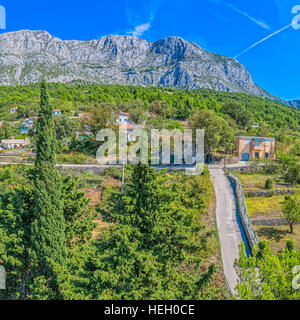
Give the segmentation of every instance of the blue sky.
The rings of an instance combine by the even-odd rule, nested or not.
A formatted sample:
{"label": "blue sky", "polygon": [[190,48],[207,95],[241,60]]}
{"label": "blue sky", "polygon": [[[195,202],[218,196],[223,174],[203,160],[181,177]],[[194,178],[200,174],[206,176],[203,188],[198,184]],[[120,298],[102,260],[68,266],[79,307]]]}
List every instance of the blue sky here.
{"label": "blue sky", "polygon": [[[30,0],[22,1],[0,0],[0,5],[6,6],[7,30],[0,30],[1,33],[23,29],[46,30],[55,36],[67,40],[75,39],[82,40],[96,39],[102,36],[112,34],[125,34],[139,36],[149,41],[155,41],[167,36],[174,35],[196,43],[210,51],[232,57],[236,56],[247,48],[284,27],[290,25],[296,14],[292,14],[292,8],[296,5],[300,5],[300,0],[152,0],[143,1],[139,0],[133,0],[95,1],[91,0],[79,1],[36,1]],[[300,29],[296,30],[290,27],[261,43],[237,58],[249,71],[258,85],[273,94],[286,99],[300,98]]]}

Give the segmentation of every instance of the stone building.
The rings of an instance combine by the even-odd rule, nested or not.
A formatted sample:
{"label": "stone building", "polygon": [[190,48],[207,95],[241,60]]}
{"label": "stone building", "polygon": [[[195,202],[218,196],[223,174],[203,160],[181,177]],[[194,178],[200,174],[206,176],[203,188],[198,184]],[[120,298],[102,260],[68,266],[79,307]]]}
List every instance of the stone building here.
{"label": "stone building", "polygon": [[261,137],[241,136],[237,136],[235,142],[235,147],[236,153],[240,161],[246,161],[258,159],[265,160],[275,160],[275,138]]}

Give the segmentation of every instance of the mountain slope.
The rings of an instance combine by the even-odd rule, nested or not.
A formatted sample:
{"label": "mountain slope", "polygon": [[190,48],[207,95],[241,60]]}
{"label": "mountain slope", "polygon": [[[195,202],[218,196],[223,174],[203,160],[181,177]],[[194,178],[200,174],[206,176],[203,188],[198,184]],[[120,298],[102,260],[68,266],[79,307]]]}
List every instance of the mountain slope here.
{"label": "mountain slope", "polygon": [[151,43],[137,37],[113,35],[90,41],[63,41],[52,36],[47,31],[35,31],[24,30],[0,35],[0,84],[8,85],[34,83],[40,81],[43,76],[49,81],[56,82],[82,81],[90,83],[118,84],[129,85],[175,87],[179,87],[191,89],[202,88],[233,92],[243,92],[272,99],[273,97],[256,85],[247,70],[234,59],[207,52],[196,44],[188,42],[178,37],[170,37]]}
{"label": "mountain slope", "polygon": [[289,105],[294,107],[300,109],[300,100],[292,100],[288,101],[288,103]]}

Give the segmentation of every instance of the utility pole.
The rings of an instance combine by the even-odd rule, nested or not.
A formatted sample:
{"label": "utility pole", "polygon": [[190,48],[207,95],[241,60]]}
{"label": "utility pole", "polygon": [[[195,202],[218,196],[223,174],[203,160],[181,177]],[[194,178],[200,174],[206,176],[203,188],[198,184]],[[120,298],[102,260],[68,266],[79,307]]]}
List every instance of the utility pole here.
{"label": "utility pole", "polygon": [[226,143],[224,143],[224,169],[226,169]]}
{"label": "utility pole", "polygon": [[125,134],[126,134],[126,143],[125,147],[123,144],[122,146],[120,150],[120,151],[122,155],[122,180],[121,189],[121,193],[124,194],[124,189],[125,171],[125,158],[127,164],[127,155],[128,149],[127,151],[128,136],[128,132],[122,130],[122,133]]}
{"label": "utility pole", "polygon": [[121,193],[124,194],[124,182],[125,170],[124,159],[123,157],[122,166],[122,182],[121,189]]}

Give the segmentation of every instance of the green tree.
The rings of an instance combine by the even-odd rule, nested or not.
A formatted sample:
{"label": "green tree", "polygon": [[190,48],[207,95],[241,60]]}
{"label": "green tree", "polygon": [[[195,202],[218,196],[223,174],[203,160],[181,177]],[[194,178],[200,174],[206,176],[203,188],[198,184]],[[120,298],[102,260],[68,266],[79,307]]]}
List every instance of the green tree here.
{"label": "green tree", "polygon": [[300,141],[298,141],[294,146],[291,151],[292,156],[293,155],[297,155],[296,156],[300,157]]}
{"label": "green tree", "polygon": [[300,165],[297,163],[292,163],[294,164],[290,164],[287,168],[287,169],[284,179],[285,177],[285,181],[291,184],[293,184],[300,183]]}
{"label": "green tree", "polygon": [[149,111],[154,113],[160,116],[165,117],[172,117],[170,116],[174,115],[174,111],[167,102],[158,100],[153,102],[149,105]]}
{"label": "green tree", "polygon": [[[169,127],[169,123],[166,118],[161,117],[163,116],[156,115],[152,115],[147,119],[146,123],[146,127],[148,130],[155,129],[161,130],[164,129],[168,129]],[[150,136],[150,131],[149,134]]]}
{"label": "green tree", "polygon": [[0,263],[5,267],[7,275],[7,290],[0,292],[0,299],[56,299],[60,298],[69,299],[81,299],[86,297],[71,281],[72,277],[78,277],[84,263],[92,252],[89,243],[94,226],[95,212],[86,208],[89,200],[84,198],[84,194],[79,189],[79,180],[68,176],[62,179],[55,166],[55,135],[53,128],[52,110],[47,96],[45,82],[41,87],[41,106],[40,117],[37,129],[37,156],[35,168],[10,167],[0,170]]}
{"label": "green tree", "polygon": [[164,186],[164,179],[149,166],[139,164],[134,169],[130,183],[126,187],[124,195],[117,193],[113,195],[106,210],[102,212],[106,221],[114,222],[114,226],[97,241],[96,246],[97,255],[90,258],[86,266],[86,278],[90,279],[88,289],[94,299],[196,299],[202,298],[215,269],[214,265],[210,265],[207,272],[201,273],[201,260],[197,255],[201,247],[201,241],[198,240],[200,228],[193,210],[180,211],[173,202],[177,192],[168,186]]}
{"label": "green tree", "polygon": [[17,118],[19,119],[24,118],[28,116],[28,114],[26,106],[20,105],[19,104],[17,111]]}
{"label": "green tree", "polygon": [[89,111],[89,115],[88,117],[83,119],[82,123],[82,127],[86,130],[86,125],[90,128],[93,134],[96,135],[100,129],[109,128],[115,129],[117,128],[116,121],[116,116],[115,118],[114,113],[116,110],[116,106],[110,103],[100,103],[100,104],[94,107]]}
{"label": "green tree", "polygon": [[232,129],[229,125],[227,121],[221,117],[217,116],[214,111],[208,110],[195,110],[189,119],[188,122],[190,126],[193,130],[200,129],[205,129],[205,153],[207,154],[211,153],[214,148],[225,147],[225,151],[229,151],[232,147],[234,139],[234,134]]}
{"label": "green tree", "polygon": [[264,188],[267,190],[269,190],[273,188],[273,184],[274,184],[273,180],[271,178],[267,178],[269,179],[266,179]]}
{"label": "green tree", "polygon": [[138,124],[140,124],[144,123],[147,118],[147,113],[148,111],[146,106],[144,102],[137,100],[131,100],[133,101],[122,103],[120,105],[120,110],[124,112],[128,112],[130,120]]}
{"label": "green tree", "polygon": [[259,249],[253,249],[253,255],[248,258],[246,255],[244,245],[241,245],[240,249],[239,258],[236,260],[235,265],[239,279],[236,296],[237,299],[246,300],[285,300],[289,299],[294,300],[300,298],[300,294],[299,290],[295,290],[292,285],[293,275],[292,271],[294,267],[300,264],[300,255],[299,251],[286,249],[282,252],[278,254],[274,254],[270,248],[268,242],[259,243]]}
{"label": "green tree", "polygon": [[31,255],[33,272],[38,276],[44,276],[46,280],[51,279],[51,286],[55,291],[56,285],[55,273],[53,269],[53,262],[64,264],[66,256],[65,235],[65,219],[63,213],[62,184],[61,178],[56,166],[56,149],[57,147],[53,121],[53,109],[50,104],[45,81],[41,85],[41,102],[40,106],[39,119],[37,123],[37,155],[35,164],[34,183],[34,193],[33,210],[34,220],[31,227],[31,236],[32,250]]}
{"label": "green tree", "polygon": [[92,235],[92,231],[97,225],[93,222],[96,217],[96,213],[88,209],[88,205],[90,200],[84,197],[84,192],[79,190],[79,179],[74,179],[70,176],[63,177],[62,186],[62,199],[64,200],[63,211],[66,226],[65,233],[66,244],[69,248],[73,247],[79,243],[85,243],[90,240]]}
{"label": "green tree", "polygon": [[296,196],[290,196],[286,198],[282,206],[283,216],[287,222],[290,228],[290,233],[293,233],[293,227],[295,223],[300,221],[300,199],[299,194],[294,195]]}
{"label": "green tree", "polygon": [[56,135],[57,140],[64,140],[62,139],[68,138],[74,135],[77,130],[79,129],[79,125],[78,121],[74,119],[70,119],[63,115],[62,116],[54,117],[54,128]]}
{"label": "green tree", "polygon": [[0,140],[9,139],[13,136],[15,136],[18,132],[18,130],[7,122],[3,122],[1,127],[0,128]]}
{"label": "green tree", "polygon": [[222,112],[228,115],[238,123],[242,128],[246,128],[247,127],[253,123],[253,118],[250,112],[244,107],[240,104],[237,102],[231,101],[233,102],[228,102],[224,104],[222,108]]}

